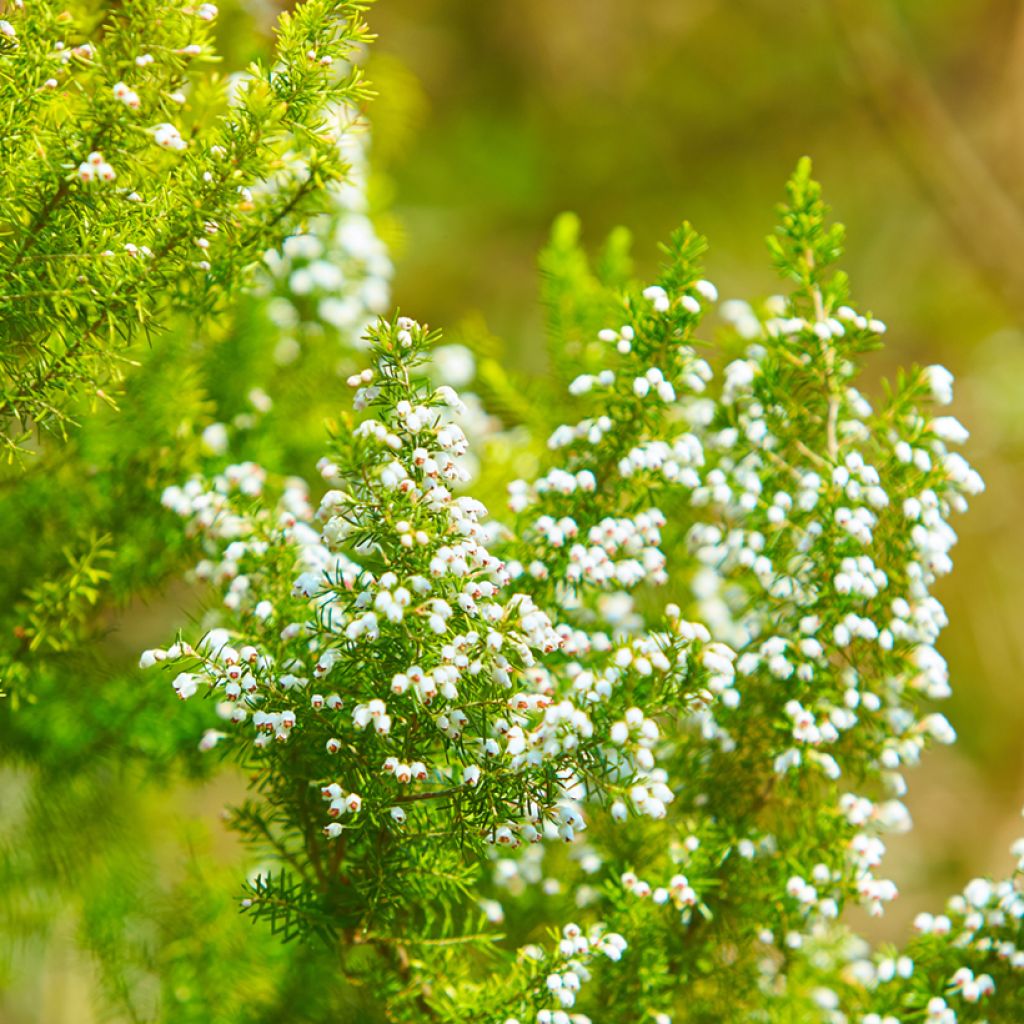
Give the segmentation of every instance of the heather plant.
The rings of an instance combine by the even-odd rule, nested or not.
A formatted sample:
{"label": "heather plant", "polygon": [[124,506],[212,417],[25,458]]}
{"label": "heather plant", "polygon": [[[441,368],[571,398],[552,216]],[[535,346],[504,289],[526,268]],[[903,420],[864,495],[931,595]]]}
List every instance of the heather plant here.
{"label": "heather plant", "polygon": [[[32,102],[48,105],[38,127],[23,116],[4,140],[5,154],[18,165],[7,177],[8,230],[0,239],[12,249],[8,288],[26,287],[25,296],[5,296],[3,324],[17,342],[3,346],[14,376],[24,377],[26,406],[11,396],[2,419],[8,443],[29,446],[0,477],[5,499],[0,519],[6,536],[32,532],[38,543],[8,547],[0,561],[7,624],[0,645],[1,681],[16,703],[40,692],[42,679],[60,658],[92,647],[105,628],[103,608],[122,604],[164,580],[181,563],[181,543],[151,509],[149,495],[220,454],[228,440],[280,459],[296,444],[287,426],[316,413],[306,390],[295,387],[295,374],[334,373],[371,310],[358,293],[348,299],[348,317],[330,339],[315,339],[292,372],[281,370],[298,359],[286,297],[270,302],[283,239],[296,248],[311,214],[320,231],[338,234],[334,257],[353,252],[333,290],[363,288],[375,311],[382,307],[389,269],[366,213],[363,128],[357,105],[366,94],[358,68],[347,62],[368,35],[360,17],[366,4],[303,6],[281,20],[275,64],[225,80],[202,69],[215,60],[208,37],[216,7],[171,7],[155,22],[157,35],[141,34],[142,9],[97,11],[84,7],[54,17],[35,11],[7,36],[11,96],[49,60],[60,73]],[[96,266],[115,257],[113,248],[88,256],[68,250],[68,237],[116,231],[136,232],[119,257],[131,260],[96,271],[133,299],[121,335],[144,328],[148,344],[127,357],[107,333],[82,331],[92,303],[87,278],[75,270],[83,259]],[[127,139],[133,188],[117,177],[100,197],[93,188],[103,180],[87,169],[58,180],[52,206],[35,213],[36,191],[92,122],[105,118],[101,130]],[[167,279],[154,273],[135,212],[156,232],[189,210],[206,218],[189,243],[193,263],[167,266],[176,288],[202,287],[205,299],[189,291],[187,318],[177,314]],[[163,155],[139,121],[170,102],[188,123],[186,134]],[[68,308],[26,319],[29,304],[59,299],[60,289],[40,289],[29,278],[73,276]],[[107,381],[100,393],[111,401],[90,409],[84,394],[101,383],[93,370]],[[117,73],[134,83],[127,93],[124,81],[106,97],[101,76]],[[59,39],[43,45],[56,25],[68,39],[90,35],[71,50]],[[161,33],[173,31],[191,40],[176,54]],[[217,196],[230,203],[232,220],[223,224],[215,217]],[[146,52],[127,63],[119,47],[147,48]],[[217,174],[193,164],[215,159],[224,165]],[[30,129],[39,149],[18,155],[17,144],[28,145]],[[204,181],[197,191],[184,176],[188,167]],[[64,116],[62,103],[74,100],[76,117]],[[273,109],[265,102],[272,92],[281,102]],[[5,104],[5,116],[15,119],[14,103]],[[15,226],[39,220],[30,231]]]}
{"label": "heather plant", "polygon": [[[132,645],[147,604],[166,617],[159,591],[184,567],[188,544],[155,499],[170,481],[218,466],[225,444],[279,463],[310,454],[303,441],[327,411],[305,381],[343,368],[366,318],[384,307],[390,266],[369,220],[362,75],[354,63],[367,36],[363,3],[303,5],[281,20],[273,62],[230,78],[215,73],[209,33],[220,13],[212,6],[24,8],[8,11],[2,53],[5,180],[0,248],[11,259],[0,306],[7,339],[3,344],[5,466],[0,471],[0,598],[0,704],[2,819],[0,830],[0,988],[38,968],[43,950],[70,929],[80,949],[93,955],[105,1009],[147,1020],[157,1001],[179,1020],[245,1019],[239,1006],[212,1017],[214,979],[191,967],[188,950],[246,949],[275,978],[291,970],[292,952],[257,944],[228,917],[195,911],[212,882],[194,852],[210,840],[190,833],[175,854],[188,867],[184,878],[163,878],[157,864],[180,839],[156,813],[183,778],[209,775],[192,739],[202,716],[167,719],[160,699],[139,680]],[[307,225],[334,241],[331,260],[344,266],[343,280],[321,281],[321,297],[345,299],[348,319],[305,324],[299,345],[288,301],[299,302],[300,288],[279,279],[283,245],[300,246]],[[289,998],[282,981],[246,1003],[249,1020],[269,1019]],[[186,247],[176,240],[154,269],[157,237],[202,216]],[[143,131],[166,107],[182,138]],[[82,146],[103,156],[108,169],[72,158]],[[108,299],[102,332],[82,330]],[[119,141],[119,151],[91,142],[93,129]],[[46,65],[55,79],[28,88]],[[29,94],[30,109],[17,111],[14,96]],[[310,1012],[338,1009],[331,996]],[[58,197],[44,210],[51,180]]]}
{"label": "heather plant", "polygon": [[[128,373],[118,410],[101,410],[68,427],[67,441],[52,440],[25,472],[10,471],[0,512],[3,536],[27,538],[3,552],[2,590],[9,602],[3,618],[2,672],[7,696],[0,702],[3,760],[2,868],[0,987],[27,988],[45,949],[57,948],[70,925],[77,947],[95,963],[101,1017],[151,1020],[158,1014],[179,1021],[270,1021],[287,1009],[293,1020],[315,1020],[359,1007],[360,993],[336,989],[304,1002],[304,1017],[294,1011],[295,996],[324,965],[304,951],[263,940],[224,905],[236,881],[203,828],[180,829],[176,809],[184,778],[209,776],[216,765],[195,751],[202,709],[168,719],[162,693],[149,687],[128,658],[145,604],[165,619],[168,612],[158,592],[188,558],[188,542],[158,502],[161,489],[182,474],[220,466],[222,445],[279,462],[311,455],[302,438],[317,430],[327,407],[301,383],[311,368],[332,374],[351,357],[352,336],[315,337],[311,324],[304,329],[302,351],[284,366],[273,357],[277,349],[293,350],[293,325],[276,323],[266,310],[270,299],[248,296],[232,314],[237,323],[206,329],[201,347],[190,333],[172,330],[157,338],[142,365]],[[211,955],[258,970],[263,983],[236,997],[225,994],[220,972],[204,966]],[[335,212],[317,225],[333,232],[347,223],[366,233],[365,213],[348,192]],[[284,300],[288,289],[274,276],[260,287]],[[182,874],[163,869],[168,856],[182,864]],[[387,284],[380,276],[372,279],[375,291]],[[83,576],[95,564],[97,580]]]}
{"label": "heather plant", "polygon": [[[843,242],[804,160],[792,178],[768,249],[788,292],[760,303],[722,302],[699,265],[706,243],[687,225],[671,237],[656,281],[633,281],[623,234],[614,235],[594,270],[577,244],[575,222],[561,220],[542,261],[554,384],[525,399],[491,354],[479,361],[476,388],[506,416],[506,430],[474,438],[465,400],[443,374],[458,361],[430,329],[403,315],[381,320],[366,335],[365,366],[348,377],[354,402],[333,422],[316,486],[246,459],[167,488],[162,497],[203,551],[194,573],[217,595],[200,628],[141,655],[189,709],[209,697],[200,748],[241,766],[249,787],[229,821],[254,854],[240,906],[259,932],[303,943],[322,990],[356,985],[383,1019],[558,1024],[591,1020],[900,1022],[1013,1021],[1022,1017],[1024,845],[1009,879],[974,879],[943,913],[919,915],[906,950],[871,950],[849,923],[854,905],[879,916],[899,893],[882,869],[886,835],[909,828],[905,773],[933,742],[952,743],[955,731],[933,704],[950,694],[947,666],[935,647],[946,618],[932,587],[951,570],[952,525],[983,482],[956,449],[968,434],[951,415],[952,376],[939,365],[904,372],[873,401],[857,384],[863,356],[881,344],[885,323],[855,309],[838,263]],[[507,508],[491,515],[496,470],[519,461],[527,475],[507,481]]]}
{"label": "heather plant", "polygon": [[10,456],[41,426],[61,432],[74,419],[82,399],[114,401],[132,341],[160,329],[171,309],[187,309],[199,319],[221,309],[266,249],[275,248],[307,215],[323,208],[324,186],[339,179],[346,168],[336,129],[325,115],[334,107],[360,102],[366,93],[352,52],[368,38],[359,0],[310,0],[279,18],[275,53],[235,79],[216,74],[211,29],[219,11],[213,3],[16,4],[5,14],[0,49],[0,163],[5,187],[0,195],[0,270],[4,278],[0,360],[0,440]]}
{"label": "heather plant", "polygon": [[[572,218],[561,218],[541,259],[551,371],[547,381],[517,379],[485,333],[464,332],[471,351],[400,315],[363,327],[387,309],[390,261],[371,221],[358,105],[366,95],[353,53],[366,38],[361,3],[308,3],[282,19],[275,58],[231,79],[209,73],[215,6],[13,7],[0,22],[3,312],[0,431],[11,462],[1,479],[0,534],[14,540],[1,555],[4,805],[0,843],[5,947],[47,935],[72,913],[78,945],[92,955],[105,1010],[135,1021],[428,1020],[555,1024],[601,1020],[900,1022],[1013,1021],[1022,1018],[1024,843],[1009,879],[975,879],[939,913],[921,913],[906,949],[872,949],[855,934],[850,907],[881,915],[898,891],[882,872],[886,833],[908,829],[904,771],[954,730],[933,704],[950,693],[937,641],[946,618],[931,589],[951,568],[952,518],[983,485],[955,450],[967,431],[937,408],[952,401],[952,377],[940,366],[905,372],[874,402],[856,386],[862,356],[880,344],[885,324],[854,309],[838,264],[843,242],[804,163],[796,170],[769,248],[789,293],[759,303],[721,302],[699,266],[705,242],[687,226],[672,236],[656,281],[635,282],[622,230],[591,267]],[[125,605],[155,596],[199,547],[194,579],[216,599],[176,643],[144,652],[140,668],[167,667],[170,687],[158,688],[123,663]],[[213,777],[219,787],[248,786],[228,814],[249,859],[239,917],[232,902],[239,880],[195,822],[177,846],[166,815],[183,776]],[[315,489],[291,474],[320,448],[320,423],[346,375],[355,400],[331,425]]]}

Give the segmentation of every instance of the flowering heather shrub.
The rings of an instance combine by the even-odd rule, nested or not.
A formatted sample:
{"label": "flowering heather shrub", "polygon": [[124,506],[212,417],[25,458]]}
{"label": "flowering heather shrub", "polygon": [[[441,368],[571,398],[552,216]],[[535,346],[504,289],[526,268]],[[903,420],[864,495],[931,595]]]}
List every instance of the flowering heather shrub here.
{"label": "flowering heather shrub", "polygon": [[[157,498],[167,483],[220,466],[222,445],[273,462],[317,450],[307,441],[321,425],[328,399],[311,399],[307,382],[348,366],[372,301],[380,306],[389,270],[369,227],[362,161],[362,79],[341,59],[367,37],[359,16],[365,5],[347,2],[298,9],[280,25],[279,40],[306,41],[291,73],[282,49],[271,67],[223,82],[212,74],[203,34],[222,19],[241,30],[231,47],[248,52],[254,33],[227,4],[221,15],[208,5],[73,5],[49,11],[46,5],[8,6],[0,49],[0,157],[6,172],[0,195],[0,263],[28,246],[0,289],[1,329],[19,344],[0,343],[0,392],[9,366],[28,376],[58,366],[51,391],[28,383],[21,397],[48,403],[46,412],[4,406],[0,422],[6,456],[0,467],[0,794],[0,1018],[19,1013],[19,995],[52,985],[49,955],[71,935],[77,954],[95,966],[93,990],[103,1018],[237,1023],[273,1019],[310,968],[268,933],[261,941],[241,918],[218,912],[225,883],[214,858],[199,858],[203,836],[180,836],[169,783],[216,769],[194,749],[206,709],[197,702],[186,713],[168,717],[162,693],[141,684],[133,653],[142,604],[162,606],[157,592],[180,574],[190,549],[173,516],[160,513]],[[259,269],[309,221],[323,239],[337,233],[330,259],[350,253],[343,290],[352,320],[332,323],[330,337],[303,326],[300,351],[278,360],[289,334],[274,274]],[[255,126],[260,173],[249,177],[253,202],[231,185],[232,215],[212,234],[206,226],[155,272],[143,247],[195,204],[182,170],[225,130],[241,145]],[[116,179],[73,180],[33,237],[24,231],[40,210],[54,158],[69,175],[81,170],[59,154],[79,152],[93,100],[126,133],[123,148],[98,147]],[[134,295],[123,340],[134,330],[142,343],[129,350],[105,333],[87,340],[80,331],[94,299]],[[115,26],[130,16],[134,52],[154,58],[113,67],[139,97],[105,95],[97,70],[112,58]],[[230,999],[203,961],[216,951],[240,970],[258,966],[264,985]],[[186,146],[161,148],[142,132],[142,116],[165,102]],[[255,118],[249,101],[270,78],[292,106]],[[189,33],[204,55],[168,53],[165,32]],[[32,301],[64,301],[50,316],[31,323],[23,315]],[[183,102],[159,92],[168,74],[181,63]],[[56,69],[60,87],[36,92],[38,61]],[[91,248],[98,238],[116,252],[115,236],[138,248],[117,260]],[[335,1010],[333,996],[304,1003],[311,1021]],[[78,268],[101,260],[102,296]],[[88,40],[95,50],[91,63],[63,52]],[[68,275],[64,297],[23,283],[42,279],[47,290]],[[87,401],[99,384],[116,405]],[[26,148],[30,129],[47,147],[41,154]],[[311,180],[304,169],[315,149],[320,175]],[[36,43],[52,30],[42,57]],[[181,867],[167,874],[164,855]],[[44,100],[46,120],[32,120]],[[167,284],[180,259],[183,274]]]}
{"label": "flowering heather shrub", "polygon": [[276,49],[268,65],[256,64],[229,90],[227,79],[213,74],[212,26],[218,7],[175,0],[106,4],[15,1],[0,26],[0,268],[3,279],[0,326],[0,442],[10,455],[41,424],[63,430],[75,411],[75,395],[109,399],[103,388],[122,376],[125,344],[162,326],[168,310],[185,308],[200,318],[219,309],[268,247],[276,247],[304,216],[322,209],[325,184],[341,178],[346,164],[324,111],[365,97],[360,72],[346,61],[367,37],[361,0],[308,0],[279,19]]}
{"label": "flowering heather shrub", "polygon": [[[190,251],[213,305],[188,297],[191,322],[174,315],[166,280],[152,276],[149,262],[153,252],[126,242],[130,268],[146,261],[147,271],[133,281],[141,289],[130,318],[146,313],[146,351],[135,351],[139,361],[122,356],[106,336],[94,338],[97,378],[84,391],[105,380],[103,396],[117,402],[86,414],[76,394],[90,370],[84,349],[92,342],[78,336],[86,308],[45,319],[46,333],[36,335],[19,316],[26,307],[18,298],[3,303],[5,329],[44,345],[37,367],[54,372],[52,398],[33,384],[24,395],[47,404],[34,422],[22,408],[0,412],[0,434],[10,431],[3,444],[27,440],[30,427],[48,424],[58,430],[32,430],[29,452],[0,468],[0,534],[33,536],[35,544],[9,545],[0,559],[0,685],[16,707],[64,684],[62,659],[89,647],[109,628],[107,611],[181,570],[182,539],[174,524],[152,514],[152,496],[170,482],[215,462],[228,445],[278,455],[309,423],[319,423],[326,408],[310,401],[306,384],[295,380],[340,370],[368,321],[387,304],[390,264],[366,212],[366,124],[353,104],[365,94],[359,72],[324,53],[313,64],[308,50],[302,53],[303,75],[280,63],[269,74],[315,137],[291,116],[245,126],[250,100],[261,89],[259,68],[232,77],[227,91],[204,71],[214,56],[204,41],[202,55],[165,53],[161,34],[170,24],[202,41],[219,12],[213,6],[171,8],[131,45],[158,53],[136,60],[124,76],[143,75],[152,103],[167,100],[155,76],[182,65],[180,91],[168,101],[191,125],[187,147],[171,147],[172,164],[152,154],[148,138],[137,139],[136,199],[121,184],[97,208],[94,181],[64,182],[60,199],[34,236],[0,231],[0,260],[6,241],[24,250],[7,284],[24,274],[62,273],[84,257],[69,251],[42,256],[39,248],[68,248],[62,230],[82,218],[81,232],[98,230],[96,216],[109,214],[109,230],[148,231],[167,226],[163,202],[194,204],[173,193],[187,154],[195,154],[206,133],[226,132],[242,147],[246,131],[259,131],[260,172],[252,187],[231,185],[236,220],[253,231],[248,249],[223,232],[224,224],[208,218]],[[33,9],[6,52],[18,75],[44,59],[62,68],[64,88],[96,87],[94,79],[118,32],[128,30],[113,10],[97,29],[88,11],[76,8],[57,19],[65,39],[83,31],[96,42],[86,63],[61,43],[41,57],[24,42],[50,23]],[[281,42],[320,35],[344,56],[366,38],[361,3],[301,9],[280,24]],[[332,319],[298,323],[313,314],[292,304],[308,299],[298,280],[293,290],[280,287],[289,252],[329,248],[330,267],[322,257],[302,268],[320,284],[332,273],[333,289],[318,287],[319,305]],[[31,187],[9,174],[0,205],[9,204],[11,222],[33,218],[38,173]],[[119,89],[112,109],[120,119],[111,129],[131,133],[148,106]],[[75,143],[82,125],[72,119],[47,126],[50,150]],[[226,149],[213,147],[240,183],[243,171]],[[99,665],[96,687],[110,684],[110,665]],[[48,92],[52,115],[68,97]],[[29,351],[5,346],[5,355],[18,362]],[[296,233],[296,225],[314,224],[318,237]],[[319,179],[310,176],[311,154],[323,165]],[[19,135],[0,140],[0,156]],[[227,281],[249,283],[230,295]],[[8,750],[21,745],[8,733]]]}
{"label": "flowering heather shrub", "polygon": [[406,316],[380,321],[368,334],[367,368],[350,377],[354,407],[335,424],[316,490],[247,461],[167,490],[163,498],[205,549],[195,573],[221,593],[220,622],[200,635],[142,654],[142,666],[164,665],[178,697],[211,696],[220,722],[200,742],[237,760],[249,778],[249,798],[232,812],[232,826],[260,855],[241,907],[284,937],[308,939],[311,959],[330,949],[343,979],[363,985],[386,1019],[561,1024],[570,1021],[805,1021],[874,1023],[1024,1020],[1024,844],[1015,848],[1019,872],[1001,883],[976,879],[938,917],[922,913],[906,951],[872,951],[842,920],[852,904],[879,915],[898,893],[882,869],[886,834],[908,828],[903,770],[955,732],[931,703],[950,694],[946,666],[935,646],[946,617],[931,588],[951,567],[952,517],[983,484],[958,451],[967,431],[936,408],[952,401],[952,377],[940,366],[903,373],[874,404],[855,386],[861,356],[879,345],[885,324],[853,309],[838,262],[842,240],[803,161],[791,181],[770,252],[790,292],[756,307],[733,300],[718,307],[727,328],[711,347],[699,337],[718,294],[699,268],[705,242],[687,226],[673,235],[655,283],[631,283],[619,258],[593,276],[563,222],[543,260],[555,343],[552,362],[569,391],[531,479],[508,481],[508,510],[493,516],[475,496],[462,399],[430,363],[437,335]]}

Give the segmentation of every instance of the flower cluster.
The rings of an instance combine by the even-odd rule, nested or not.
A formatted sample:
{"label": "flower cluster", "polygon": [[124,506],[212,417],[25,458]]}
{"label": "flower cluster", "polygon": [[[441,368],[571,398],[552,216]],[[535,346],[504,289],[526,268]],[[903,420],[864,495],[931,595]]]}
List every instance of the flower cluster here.
{"label": "flower cluster", "polygon": [[[371,364],[349,376],[354,410],[338,423],[332,452],[319,463],[324,493],[245,464],[164,494],[208,549],[196,572],[221,592],[221,620],[198,641],[144,656],[144,662],[176,662],[178,696],[209,692],[227,726],[204,736],[203,746],[231,750],[252,774],[259,825],[247,837],[308,870],[299,885],[306,903],[264,884],[246,901],[256,915],[309,914],[308,900],[338,916],[357,944],[417,926],[417,898],[501,921],[507,908],[476,888],[482,864],[516,903],[565,891],[593,917],[593,932],[564,932],[562,960],[538,975],[522,955],[507,979],[463,978],[466,993],[491,993],[533,1023],[571,1020],[595,948],[617,960],[621,932],[643,962],[641,987],[595,980],[589,997],[667,1020],[683,1005],[697,1019],[772,1019],[766,1006],[824,1023],[902,1021],[900,1005],[917,1005],[919,1019],[956,1020],[955,1002],[980,1005],[1003,995],[1000,964],[1018,966],[1022,905],[1016,886],[974,883],[946,917],[922,919],[923,940],[942,940],[926,972],[912,955],[878,967],[849,943],[840,916],[854,902],[880,915],[898,890],[880,874],[887,834],[909,828],[904,772],[931,744],[956,738],[949,721],[922,702],[949,696],[948,670],[936,646],[946,616],[932,588],[951,569],[952,521],[983,484],[958,451],[966,430],[932,408],[952,400],[951,375],[939,366],[906,373],[877,409],[856,385],[859,356],[878,345],[886,325],[849,304],[844,276],[831,270],[840,248],[807,165],[800,165],[770,249],[794,291],[758,306],[725,302],[719,357],[703,355],[698,334],[719,296],[699,267],[703,241],[687,228],[674,235],[658,280],[603,296],[606,324],[579,314],[589,333],[564,384],[567,423],[553,424],[530,477],[508,484],[509,521],[499,524],[470,492],[468,409],[450,383],[429,380],[427,361],[436,337],[408,317],[380,322],[366,334]],[[300,240],[278,269],[312,283],[325,250]],[[424,978],[452,961],[422,959]],[[953,947],[978,954],[950,964]]]}
{"label": "flower cluster", "polygon": [[88,184],[94,181],[110,182],[114,181],[117,175],[114,169],[104,158],[101,152],[93,151],[79,166],[77,172],[78,179],[84,184]]}
{"label": "flower cluster", "polygon": [[[374,827],[423,834],[465,819],[476,823],[478,842],[513,848],[549,837],[570,843],[587,825],[582,803],[616,791],[643,815],[662,819],[674,795],[652,752],[661,734],[657,722],[626,702],[624,675],[657,682],[666,699],[720,678],[731,679],[733,655],[698,626],[675,619],[666,633],[623,646],[556,622],[530,595],[514,590],[517,570],[491,551],[496,535],[481,502],[448,489],[466,479],[459,463],[467,448],[466,436],[450,416],[462,406],[452,387],[417,384],[410,375],[425,355],[429,334],[413,321],[401,317],[370,334],[377,365],[352,377],[357,405],[381,412],[348,428],[342,444],[318,468],[330,486],[314,511],[304,484],[288,480],[274,510],[241,512],[235,499],[260,494],[266,475],[251,463],[232,466],[212,480],[168,489],[163,501],[203,536],[211,552],[196,574],[219,585],[236,626],[210,630],[199,643],[144,655],[143,664],[175,660],[188,666],[172,680],[179,697],[191,697],[200,687],[216,696],[221,718],[252,729],[244,756],[268,774],[278,772],[279,748],[299,744],[327,804],[327,823],[316,822],[307,806],[288,810],[334,839],[355,830],[350,846],[369,837],[360,822],[368,816]],[[281,567],[293,567],[282,586]]]}
{"label": "flower cluster", "polygon": [[[578,924],[570,923],[563,927],[556,952],[550,960],[544,950],[537,946],[524,947],[520,954],[524,960],[548,972],[543,979],[543,989],[537,984],[537,991],[543,993],[537,1001],[553,1003],[553,1006],[541,1006],[527,1019],[533,1024],[584,1024],[591,1019],[581,1014],[567,1012],[574,1008],[582,986],[592,980],[592,967],[599,954],[614,962],[620,960],[628,945],[621,935],[598,928],[592,929],[586,934]],[[508,1016],[503,1024],[519,1024],[519,1018]]]}

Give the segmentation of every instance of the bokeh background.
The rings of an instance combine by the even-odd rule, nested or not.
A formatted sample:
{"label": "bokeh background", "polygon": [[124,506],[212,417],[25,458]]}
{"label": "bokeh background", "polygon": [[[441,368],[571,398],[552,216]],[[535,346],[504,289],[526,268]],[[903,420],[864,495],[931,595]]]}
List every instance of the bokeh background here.
{"label": "bokeh background", "polygon": [[[1024,486],[1024,3],[996,0],[378,0],[369,17],[378,38],[367,64],[381,94],[371,107],[373,207],[397,263],[392,298],[402,310],[458,336],[490,333],[502,340],[510,369],[535,376],[546,373],[535,257],[557,214],[572,209],[595,247],[618,224],[632,230],[640,273],[657,266],[657,243],[685,218],[710,237],[709,274],[725,297],[770,295],[777,287],[763,244],[784,182],[799,156],[809,153],[837,216],[848,225],[847,267],[856,301],[889,324],[888,345],[868,366],[868,393],[901,364],[941,362],[958,376],[955,412],[973,433],[967,452],[989,485],[960,525],[957,568],[940,589],[951,623],[939,646],[949,662],[955,697],[943,708],[961,735],[957,747],[932,751],[909,780],[914,832],[891,841],[888,868],[901,886],[902,900],[873,929],[876,937],[899,939],[916,911],[935,907],[977,873],[1006,873],[1008,842],[1020,832],[1024,785],[1024,532],[1020,525]],[[89,1024],[93,976],[70,931],[63,942],[59,930],[44,959],[0,1001],[2,1024]],[[117,612],[113,640],[123,658],[166,637],[167,628],[193,607],[194,595],[178,584],[146,605]],[[218,29],[229,70],[264,52],[276,7],[264,0],[224,3]],[[151,809],[152,825],[183,816],[211,822],[226,797],[222,790],[199,789]]]}

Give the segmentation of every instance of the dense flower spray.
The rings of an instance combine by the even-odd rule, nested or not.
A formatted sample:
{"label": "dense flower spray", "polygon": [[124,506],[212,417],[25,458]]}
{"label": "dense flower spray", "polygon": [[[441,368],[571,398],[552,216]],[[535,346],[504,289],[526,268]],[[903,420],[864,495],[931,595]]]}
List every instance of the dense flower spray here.
{"label": "dense flower spray", "polygon": [[[212,695],[221,724],[203,735],[202,748],[228,750],[249,772],[252,798],[234,811],[234,826],[277,864],[252,880],[243,907],[288,934],[315,934],[339,948],[350,976],[394,979],[381,996],[393,1018],[554,1023],[606,1019],[878,1022],[1008,1020],[1021,1008],[1021,882],[974,880],[944,915],[919,917],[919,936],[903,955],[872,955],[841,921],[850,903],[881,915],[898,891],[882,870],[886,834],[908,828],[904,772],[932,742],[952,742],[952,726],[930,703],[950,694],[945,663],[935,647],[946,617],[931,588],[951,568],[952,518],[983,485],[957,450],[967,431],[937,408],[952,401],[952,377],[940,366],[904,373],[876,405],[856,385],[859,357],[878,345],[886,325],[852,307],[836,263],[842,246],[804,161],[792,179],[770,251],[792,293],[758,305],[727,301],[717,311],[728,328],[713,351],[698,336],[718,290],[701,275],[702,239],[686,226],[671,239],[658,280],[588,289],[567,306],[573,342],[563,423],[551,432],[531,478],[509,481],[507,516],[494,518],[470,491],[463,398],[426,372],[436,335],[407,317],[382,320],[368,333],[368,366],[350,377],[355,409],[336,425],[317,491],[246,462],[167,490],[163,502],[184,518],[207,552],[196,573],[220,591],[223,621],[200,636],[143,654],[143,665],[166,664],[177,696]],[[556,927],[550,946],[490,947],[518,910]],[[485,952],[504,957],[501,970],[488,969]]]}

